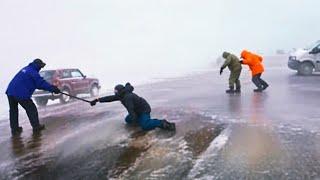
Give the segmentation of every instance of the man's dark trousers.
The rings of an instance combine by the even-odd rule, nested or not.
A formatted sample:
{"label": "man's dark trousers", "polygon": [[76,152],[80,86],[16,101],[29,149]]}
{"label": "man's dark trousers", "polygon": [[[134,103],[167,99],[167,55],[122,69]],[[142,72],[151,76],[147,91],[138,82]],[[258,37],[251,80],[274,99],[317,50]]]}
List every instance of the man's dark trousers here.
{"label": "man's dark trousers", "polygon": [[18,104],[19,104],[25,109],[31,125],[34,128],[39,126],[39,120],[37,108],[36,106],[31,99],[25,100],[20,100],[16,98],[13,96],[8,96],[8,98],[10,109],[10,126],[12,131],[13,131],[17,130],[19,126],[18,117],[19,112],[18,111]]}
{"label": "man's dark trousers", "polygon": [[252,82],[258,87],[256,88],[261,89],[269,86],[268,83],[266,83],[262,78],[261,80],[261,75],[263,74],[259,73],[261,74],[258,74],[254,76],[253,75]]}

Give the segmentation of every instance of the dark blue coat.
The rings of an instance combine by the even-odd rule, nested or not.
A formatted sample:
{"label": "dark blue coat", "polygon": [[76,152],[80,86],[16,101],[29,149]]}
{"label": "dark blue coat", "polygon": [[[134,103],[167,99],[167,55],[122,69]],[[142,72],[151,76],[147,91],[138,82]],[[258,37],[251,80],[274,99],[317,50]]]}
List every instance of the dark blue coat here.
{"label": "dark blue coat", "polygon": [[39,72],[41,68],[35,63],[30,63],[30,64],[19,71],[11,81],[7,89],[6,93],[7,95],[16,97],[17,99],[24,100],[31,99],[32,94],[34,93],[35,89],[40,89],[48,91],[53,92],[53,86],[51,85],[47,82],[40,76]]}

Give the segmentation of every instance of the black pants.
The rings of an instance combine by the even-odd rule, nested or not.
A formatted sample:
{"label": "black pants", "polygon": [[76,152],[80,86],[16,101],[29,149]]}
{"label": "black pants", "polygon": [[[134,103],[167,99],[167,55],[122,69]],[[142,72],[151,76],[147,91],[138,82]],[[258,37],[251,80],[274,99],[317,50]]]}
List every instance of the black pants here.
{"label": "black pants", "polygon": [[14,130],[18,129],[19,125],[18,118],[19,111],[18,110],[18,104],[19,104],[25,109],[31,125],[34,128],[39,126],[39,121],[37,108],[31,99],[27,100],[19,100],[16,98],[12,96],[8,96],[8,98],[10,109],[10,124],[11,130],[15,131]]}
{"label": "black pants", "polygon": [[258,89],[263,89],[263,88],[268,86],[268,85],[262,78],[261,80],[261,75],[263,74],[259,73],[261,74],[258,74],[252,77],[252,82],[256,85]]}

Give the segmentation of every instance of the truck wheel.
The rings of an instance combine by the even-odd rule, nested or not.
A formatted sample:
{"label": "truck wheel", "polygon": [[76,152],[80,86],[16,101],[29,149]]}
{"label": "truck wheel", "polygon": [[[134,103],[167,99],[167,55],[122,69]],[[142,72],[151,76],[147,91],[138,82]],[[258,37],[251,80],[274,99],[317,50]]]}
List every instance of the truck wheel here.
{"label": "truck wheel", "polygon": [[307,76],[312,74],[314,69],[314,66],[309,62],[305,62],[301,64],[298,71],[299,74]]}
{"label": "truck wheel", "polygon": [[90,90],[90,93],[91,97],[97,97],[99,94],[99,89],[97,85],[95,84],[93,85],[92,86]]}
{"label": "truck wheel", "polygon": [[[70,102],[71,98],[71,97],[61,94],[59,101],[60,99],[60,103],[65,104],[69,102]],[[66,88],[67,89],[62,90],[63,93],[70,94],[70,90]]]}
{"label": "truck wheel", "polygon": [[41,107],[46,106],[48,102],[48,98],[45,98],[41,97],[43,98],[38,97],[40,98],[35,98],[35,101],[37,105]]}

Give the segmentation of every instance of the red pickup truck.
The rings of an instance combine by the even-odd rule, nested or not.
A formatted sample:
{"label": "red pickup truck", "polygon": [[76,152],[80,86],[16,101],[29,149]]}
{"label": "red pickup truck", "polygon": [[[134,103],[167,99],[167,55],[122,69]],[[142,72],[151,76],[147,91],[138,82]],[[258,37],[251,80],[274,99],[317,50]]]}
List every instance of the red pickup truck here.
{"label": "red pickup truck", "polygon": [[[99,95],[100,86],[99,84],[99,80],[94,78],[89,78],[82,73],[79,69],[58,69],[56,70],[49,70],[41,71],[40,74],[46,81],[58,87],[62,92],[76,96],[76,95],[81,94],[90,94],[92,98]],[[49,99],[54,100],[59,99],[61,103],[66,103],[70,101],[70,97],[65,95],[55,95],[49,92],[41,90],[37,90],[33,95],[35,101],[38,106],[46,106]]]}

